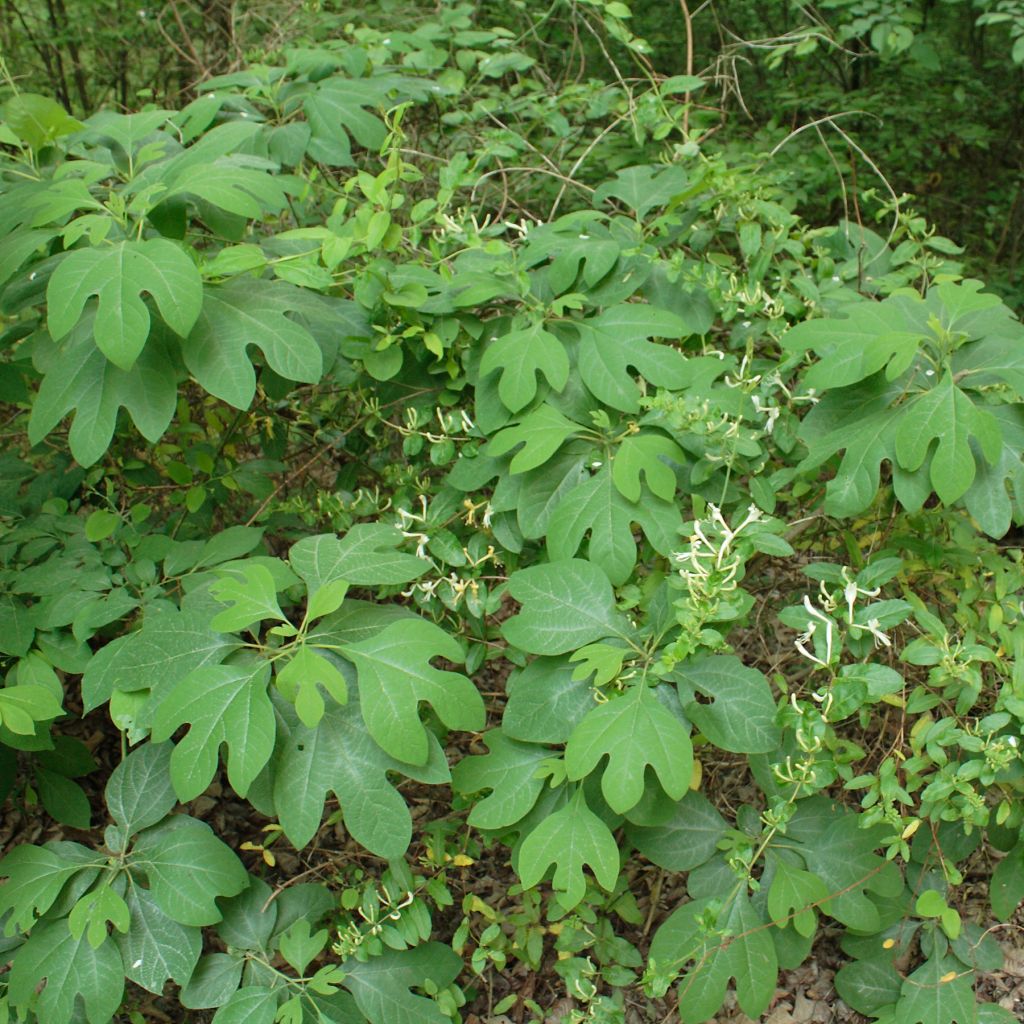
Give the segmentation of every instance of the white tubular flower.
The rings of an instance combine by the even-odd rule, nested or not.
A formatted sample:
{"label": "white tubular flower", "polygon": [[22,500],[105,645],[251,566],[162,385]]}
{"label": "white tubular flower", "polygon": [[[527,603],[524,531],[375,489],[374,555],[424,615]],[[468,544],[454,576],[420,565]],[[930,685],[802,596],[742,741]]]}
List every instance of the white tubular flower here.
{"label": "white tubular flower", "polygon": [[854,608],[858,593],[858,588],[856,582],[848,582],[844,589],[844,598],[847,606],[848,616],[848,622],[853,624]]}
{"label": "white tubular flower", "polygon": [[[833,651],[833,622],[812,604],[809,596],[805,595],[803,602],[805,608],[812,617],[808,620],[807,631],[798,638],[795,645],[801,654],[816,665],[827,667],[831,663]],[[805,646],[815,634],[819,624],[815,619],[825,625],[825,645],[826,649],[825,660],[818,658],[816,654]]]}
{"label": "white tubular flower", "polygon": [[874,637],[875,647],[892,647],[892,642],[888,635],[881,630],[878,618],[872,618],[864,625],[855,624],[860,629],[865,629]]}

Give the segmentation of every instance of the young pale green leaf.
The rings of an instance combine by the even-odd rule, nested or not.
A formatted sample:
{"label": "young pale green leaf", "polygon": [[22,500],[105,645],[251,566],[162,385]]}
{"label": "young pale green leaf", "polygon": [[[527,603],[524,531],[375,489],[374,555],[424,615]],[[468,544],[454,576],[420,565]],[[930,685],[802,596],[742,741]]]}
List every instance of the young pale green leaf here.
{"label": "young pale green leaf", "polygon": [[287,380],[310,383],[319,381],[323,372],[323,356],[320,348],[310,331],[287,315],[305,307],[302,290],[283,282],[261,282],[245,278],[206,288],[201,313],[183,345],[185,363],[196,379],[207,391],[239,409],[248,408],[255,393],[256,375],[247,352],[249,344],[258,347],[275,373]]}
{"label": "young pale green leaf", "polygon": [[623,412],[638,412],[641,392],[628,370],[633,367],[648,381],[669,389],[684,387],[689,379],[686,359],[678,350],[648,341],[650,337],[681,338],[688,333],[682,319],[666,310],[642,304],[628,303],[611,307],[597,316],[575,325],[580,337],[579,370],[588,389],[602,402]]}
{"label": "young pale green leaf", "polygon": [[2,120],[10,127],[20,140],[34,150],[38,150],[53,143],[55,139],[71,134],[83,128],[83,124],[69,114],[62,106],[49,96],[25,92],[17,93],[7,100],[2,109]]}
{"label": "young pale green leaf", "polygon": [[231,606],[213,618],[210,624],[212,629],[224,632],[231,632],[241,630],[267,619],[284,622],[288,621],[277,602],[275,581],[269,570],[264,566],[255,562],[242,562],[234,568],[217,570],[221,577],[209,587],[210,593],[217,601]]}
{"label": "young pale green leaf", "polygon": [[627,647],[605,643],[593,643],[579,649],[570,656],[569,661],[577,664],[573,672],[573,680],[590,680],[591,687],[603,687],[617,678],[622,672],[623,662],[630,653]]}
{"label": "young pale green leaf", "polygon": [[278,992],[271,988],[253,985],[247,985],[237,990],[215,1013],[212,1024],[274,1024],[278,1003]]}
{"label": "young pale green leaf", "polygon": [[60,702],[47,687],[29,684],[11,686],[0,689],[0,722],[12,732],[21,735],[34,735],[37,722],[47,722],[64,713]]}
{"label": "young pale green leaf", "polygon": [[909,402],[905,408],[895,436],[895,451],[901,466],[912,472],[922,467],[933,439],[939,441],[930,461],[930,478],[936,493],[946,505],[963,496],[975,478],[975,458],[970,445],[970,437],[974,437],[988,462],[993,465],[1001,455],[1002,437],[999,425],[991,413],[977,405],[954,383],[952,374],[946,373],[935,387]]}
{"label": "young pale green leaf", "polygon": [[555,867],[553,885],[561,905],[567,909],[575,907],[585,896],[586,884],[583,868],[589,867],[598,883],[607,891],[613,890],[619,871],[619,849],[607,825],[589,809],[584,798],[582,787],[578,787],[576,793],[567,804],[546,818],[525,837],[520,848],[517,869],[524,888],[532,888],[538,884],[551,866]]}
{"label": "young pale green leaf", "polygon": [[86,1020],[91,1024],[108,1024],[120,1006],[124,985],[124,973],[120,954],[113,942],[106,942],[95,948],[82,936],[74,939],[64,919],[38,924],[26,943],[17,950],[10,975],[9,998],[14,1006],[27,1009],[34,997],[40,982],[45,979],[46,983],[33,1006],[37,1019],[52,1024],[70,1024],[75,1017],[76,999],[80,998],[84,1004]]}
{"label": "young pale green leaf", "polygon": [[602,776],[602,793],[614,812],[623,813],[635,806],[644,795],[646,766],[652,766],[665,792],[673,799],[681,799],[689,789],[693,765],[693,752],[689,735],[680,721],[656,699],[647,686],[641,682],[626,694],[594,707],[574,730],[566,746],[565,761],[568,779],[583,780],[606,755],[608,762]]}
{"label": "young pale green leaf", "polygon": [[[52,906],[69,880],[89,866],[76,862],[69,862],[54,851],[44,846],[26,845],[15,846],[0,862],[0,877],[6,877],[8,882],[0,888],[0,918],[10,910],[11,914],[6,923],[4,934],[11,935],[17,930],[26,931]],[[97,854],[94,862],[99,865],[103,859]]]}
{"label": "young pale green leaf", "polygon": [[904,979],[894,1016],[902,1024],[972,1024],[977,1018],[977,1004],[973,987],[974,971],[965,969],[957,959],[950,955],[933,957]]}
{"label": "young pale green leaf", "polygon": [[323,656],[304,644],[298,648],[282,669],[278,669],[276,682],[283,695],[294,704],[300,719],[308,728],[315,728],[324,715],[325,705],[319,690],[321,686],[339,705],[347,702],[347,683],[338,668]]}
{"label": "young pale green leaf", "polygon": [[300,976],[305,974],[306,968],[321,952],[329,939],[328,931],[323,929],[313,933],[308,920],[298,920],[280,935],[278,948],[281,954]]}
{"label": "young pale green leaf", "polygon": [[673,501],[677,485],[676,474],[669,463],[685,464],[686,456],[678,445],[663,435],[655,433],[642,433],[628,436],[617,449],[612,464],[613,481],[620,492],[628,501],[635,502],[640,500],[642,492],[641,475],[645,476],[648,487],[653,494],[667,501]]}
{"label": "young pale green leaf", "polygon": [[261,659],[240,663],[205,667],[194,671],[174,685],[161,699],[153,721],[152,736],[157,743],[167,740],[184,724],[190,724],[189,731],[176,745],[170,759],[170,772],[175,791],[181,801],[193,800],[207,788],[216,773],[221,743],[228,746],[227,769],[229,782],[239,795],[244,796],[252,782],[270,758],[274,748],[275,720],[267,689],[270,673],[269,664]]}
{"label": "young pale green leaf", "polygon": [[[701,732],[715,745],[726,750],[742,753],[765,753],[776,749],[780,739],[780,732],[774,721],[776,706],[767,680],[760,671],[746,666],[736,656],[713,656],[686,663],[677,674],[680,679],[680,695],[687,715]],[[710,704],[688,699],[687,688],[694,688],[712,700]]]}
{"label": "young pale green leaf", "polygon": [[453,662],[464,662],[463,650],[457,640],[432,622],[417,618],[387,626],[373,637],[345,647],[341,654],[356,666],[363,717],[371,736],[387,752],[400,761],[421,765],[427,764],[429,749],[426,730],[419,718],[419,702],[428,702],[443,723],[452,729],[480,730],[485,724],[485,711],[482,698],[473,683],[463,675],[434,668],[430,662],[439,656]]}
{"label": "young pale green leaf", "polygon": [[412,824],[408,807],[387,776],[395,772],[426,783],[437,784],[449,781],[449,770],[443,753],[432,733],[428,738],[428,755],[425,765],[419,768],[399,761],[385,753],[369,736],[360,714],[358,690],[350,685],[350,701],[344,706],[329,706],[315,730],[302,725],[289,705],[280,708],[278,745],[273,763],[273,788],[276,813],[289,840],[299,850],[308,844],[320,827],[325,800],[333,791],[340,804],[345,826],[354,839],[380,858],[402,857],[412,837]]}
{"label": "young pale green leaf", "polygon": [[327,584],[343,579],[353,586],[401,585],[415,579],[430,569],[430,563],[424,559],[396,550],[405,541],[400,531],[384,523],[364,523],[355,525],[341,538],[331,534],[306,537],[294,544],[289,553],[289,561],[296,572],[306,583],[311,595]]}
{"label": "young pale green leaf", "polygon": [[829,897],[829,892],[823,881],[817,876],[794,866],[780,857],[775,859],[775,868],[768,894],[768,911],[776,925],[783,928],[791,921],[795,930],[805,937],[813,936],[818,921],[812,906]]}
{"label": "young pale green leaf", "polygon": [[615,597],[607,576],[596,564],[579,559],[569,559],[516,571],[509,580],[509,593],[521,606],[521,611],[503,624],[502,632],[507,641],[525,651],[537,654],[560,654],[575,650],[591,642],[614,636],[625,638],[631,633],[628,621],[615,607]]}
{"label": "young pale green leaf", "polygon": [[160,439],[174,415],[179,373],[171,357],[167,328],[154,324],[144,349],[127,372],[110,362],[96,346],[91,338],[93,314],[87,310],[81,322],[73,329],[70,340],[60,347],[42,341],[36,350],[47,352],[43,381],[32,408],[28,431],[29,440],[38,444],[69,412],[76,412],[67,438],[72,454],[81,465],[89,466],[98,461],[110,445],[120,407],[125,408],[143,437],[154,443]]}
{"label": "young pale green leaf", "polygon": [[130,836],[162,820],[173,808],[176,802],[171,776],[172,745],[168,743],[146,743],[131,752],[112,772],[105,790],[107,808],[112,818],[123,830],[126,836]]}
{"label": "young pale green leaf", "polygon": [[547,545],[549,556],[556,562],[572,558],[588,535],[587,553],[589,561],[601,567],[614,585],[624,584],[634,570],[637,559],[637,547],[633,529],[633,523],[639,524],[653,547],[664,555],[678,545],[678,535],[682,520],[678,507],[674,504],[652,496],[641,502],[629,502],[614,483],[613,472],[607,466],[568,492],[555,507],[548,522]]}
{"label": "young pale green leaf", "polygon": [[445,944],[429,942],[404,951],[387,950],[364,961],[349,960],[345,962],[343,984],[352,994],[359,1009],[372,1024],[449,1024],[450,1019],[433,1000],[412,994],[412,987],[422,988],[428,980],[438,991],[451,984],[462,969],[461,959]]}
{"label": "young pale green leaf", "polygon": [[114,935],[121,954],[126,976],[132,981],[153,993],[162,994],[167,981],[172,980],[179,985],[185,985],[192,975],[201,952],[202,938],[199,929],[180,924],[166,915],[155,902],[149,891],[137,885],[130,885],[126,898],[131,924],[124,934]]}
{"label": "young pale green leaf", "polygon": [[166,324],[178,335],[185,337],[195,324],[203,302],[201,278],[196,265],[183,249],[169,240],[156,238],[143,241],[123,241],[108,247],[75,250],[62,260],[50,279],[47,290],[48,328],[55,341],[68,334],[80,319],[87,299],[95,294],[99,299],[93,326],[94,342],[108,360],[123,371],[131,371],[150,334],[150,314],[141,296],[145,292],[152,296]]}
{"label": "young pale green leaf", "polygon": [[483,829],[499,829],[516,823],[532,809],[544,785],[544,779],[537,776],[538,768],[551,754],[550,749],[533,744],[521,743],[509,738],[501,729],[494,729],[483,736],[489,750],[486,755],[476,755],[463,758],[452,772],[453,789],[465,795],[490,790],[490,795],[473,803],[468,820],[469,825]]}
{"label": "young pale green leaf", "polygon": [[536,373],[542,373],[553,390],[560,393],[568,382],[570,363],[563,344],[555,335],[545,329],[540,321],[527,327],[509,332],[491,343],[484,353],[480,366],[481,377],[500,369],[501,375],[498,385],[498,392],[503,404],[512,412],[518,412],[533,400],[537,391]]}
{"label": "young pale green leaf", "polygon": [[491,457],[499,457],[522,445],[512,458],[509,467],[510,473],[523,473],[546,463],[567,438],[584,429],[548,404],[543,404],[520,419],[518,424],[499,431],[484,449],[484,454]]}
{"label": "young pale green leaf", "polygon": [[68,923],[72,936],[77,940],[85,933],[89,943],[95,950],[108,939],[107,926],[108,921],[119,932],[124,933],[128,931],[130,924],[130,915],[128,907],[123,898],[114,891],[110,885],[102,885],[87,893],[77,901],[68,917]]}
{"label": "young pale green leaf", "polygon": [[343,602],[349,586],[348,581],[341,579],[336,579],[318,588],[309,596],[306,613],[306,622],[311,623],[338,610]]}
{"label": "young pale green leaf", "polygon": [[697,1024],[712,1017],[722,1005],[730,979],[735,979],[737,999],[742,1010],[750,1017],[759,1018],[770,1003],[777,982],[778,966],[776,951],[769,931],[744,891],[740,891],[720,913],[713,933],[703,930],[704,917],[711,909],[712,899],[699,899],[683,905],[670,916],[657,932],[651,946],[650,958],[660,973],[675,973],[689,961],[697,961],[680,982],[677,993],[680,1015],[685,1024]]}
{"label": "young pale green leaf", "polygon": [[161,911],[179,924],[201,926],[216,923],[223,916],[215,900],[240,893],[248,884],[250,878],[236,855],[216,837],[206,824],[188,816],[179,815],[140,834],[129,859],[129,867],[143,869],[148,880],[150,894]]}

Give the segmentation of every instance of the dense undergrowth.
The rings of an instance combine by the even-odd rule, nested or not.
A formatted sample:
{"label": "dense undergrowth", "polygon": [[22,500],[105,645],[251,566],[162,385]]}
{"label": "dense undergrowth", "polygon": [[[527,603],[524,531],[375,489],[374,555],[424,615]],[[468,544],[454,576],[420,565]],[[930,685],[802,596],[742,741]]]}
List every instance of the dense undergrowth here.
{"label": "dense undergrowth", "polygon": [[[848,220],[809,224],[766,153],[719,147],[697,129],[706,85],[697,75],[551,79],[530,40],[487,22],[472,5],[447,4],[420,25],[360,26],[203,81],[191,103],[75,119],[50,97],[16,90],[3,108],[0,292],[5,447],[0,460],[0,778],[7,796],[0,1019],[65,1024],[147,1021],[151,1006],[185,1021],[443,1024],[467,1005],[540,1022],[561,988],[569,1021],[623,1021],[627,1000],[698,1022],[714,1017],[731,987],[749,1017],[768,1010],[780,972],[802,964],[823,937],[842,948],[837,994],[860,1013],[896,1024],[1014,1021],[1015,1011],[975,996],[978,977],[999,967],[1024,890],[1023,567],[1014,539],[1024,516],[1024,327],[905,199],[862,188]],[[578,10],[580,32],[642,53],[618,2]],[[964,901],[966,876],[985,879],[985,905]],[[495,899],[464,883],[488,865]],[[222,811],[245,802],[248,823]]]}

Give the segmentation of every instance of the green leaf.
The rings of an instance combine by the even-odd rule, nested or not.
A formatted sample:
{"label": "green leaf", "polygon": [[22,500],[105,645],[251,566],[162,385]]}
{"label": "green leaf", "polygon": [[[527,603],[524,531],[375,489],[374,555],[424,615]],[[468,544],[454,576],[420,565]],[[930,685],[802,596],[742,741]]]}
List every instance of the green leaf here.
{"label": "green leaf", "polygon": [[107,940],[108,934],[106,926],[108,922],[119,932],[126,933],[130,925],[130,916],[127,904],[110,886],[103,884],[87,893],[78,900],[68,917],[68,923],[72,936],[77,940],[85,933],[89,943],[95,949]]}
{"label": "green leaf", "polygon": [[681,319],[668,311],[647,305],[628,303],[611,307],[597,316],[575,325],[580,336],[579,369],[586,387],[602,402],[623,412],[639,411],[640,390],[629,373],[632,366],[646,379],[660,387],[677,390],[689,382],[689,373],[685,357],[676,349],[646,340],[651,337],[682,338],[688,333]]}
{"label": "green leaf", "polygon": [[86,539],[92,542],[100,541],[112,535],[121,522],[121,517],[116,513],[100,509],[91,513],[86,521],[85,528]]}
{"label": "green leaf", "polygon": [[586,680],[577,678],[578,670],[563,658],[541,658],[533,659],[525,668],[511,676],[507,684],[508,699],[502,717],[502,732],[510,738],[531,743],[565,743],[572,731],[593,706],[592,688]]}
{"label": "green leaf", "polygon": [[544,780],[537,775],[539,767],[552,754],[546,747],[511,740],[501,729],[493,729],[482,737],[490,752],[485,755],[476,755],[463,758],[451,773],[454,790],[467,795],[490,789],[490,795],[473,803],[468,819],[471,826],[483,829],[500,829],[520,821],[533,807],[544,786]]}
{"label": "green leaf", "polygon": [[676,475],[669,462],[685,465],[686,459],[685,454],[679,446],[663,435],[654,432],[628,436],[617,449],[612,465],[613,481],[620,492],[628,501],[635,502],[640,500],[642,492],[641,473],[646,477],[648,487],[653,494],[667,501],[673,501],[677,485]]}
{"label": "green leaf", "polygon": [[268,213],[279,213],[286,205],[288,192],[297,190],[289,179],[260,170],[242,166],[228,158],[223,158],[217,162],[186,168],[173,176],[168,188],[160,197],[161,202],[172,200],[176,196],[194,197],[222,210],[249,219],[257,219]]}
{"label": "green leaf", "polygon": [[946,900],[941,893],[933,889],[927,889],[918,895],[915,905],[915,913],[923,917],[940,917],[947,908]]}
{"label": "green leaf", "polygon": [[429,561],[396,550],[404,541],[400,531],[383,523],[364,523],[353,526],[342,538],[327,534],[306,537],[293,545],[289,553],[289,561],[296,572],[306,583],[311,595],[327,584],[343,579],[353,586],[398,585],[416,579],[431,568]]}
{"label": "green leaf", "polygon": [[563,344],[555,335],[546,330],[540,321],[528,327],[512,331],[493,341],[485,351],[480,364],[480,376],[484,377],[501,368],[498,390],[502,403],[512,412],[518,412],[532,401],[537,391],[536,373],[542,373],[553,390],[560,393],[568,382],[570,363]]}
{"label": "green leaf", "polygon": [[102,353],[122,371],[131,371],[150,334],[150,314],[141,296],[144,292],[152,296],[166,324],[178,335],[185,337],[195,324],[203,302],[201,277],[195,264],[179,246],[165,239],[152,239],[144,241],[123,241],[109,247],[75,250],[59,263],[47,286],[48,328],[55,341],[68,334],[80,319],[87,299],[95,294],[99,305],[92,325],[95,342]]}
{"label": "green leaf", "polygon": [[154,443],[160,439],[170,422],[175,410],[178,374],[170,354],[166,328],[155,325],[141,354],[127,372],[108,361],[91,339],[93,314],[89,310],[73,331],[69,341],[61,347],[42,340],[35,350],[45,356],[44,377],[32,409],[27,435],[33,444],[39,443],[69,412],[76,412],[67,438],[72,454],[82,466],[91,466],[105,453],[113,436],[119,408],[125,408],[143,437]]}
{"label": "green leaf", "polygon": [[213,953],[202,956],[191,977],[180,993],[180,1000],[183,1006],[192,1009],[202,1009],[222,1006],[239,987],[244,963],[240,958],[224,953]]}
{"label": "green leaf", "polygon": [[650,958],[660,972],[674,973],[691,960],[697,961],[678,985],[678,997],[681,1019],[687,1024],[697,1024],[713,1016],[722,1005],[730,979],[735,979],[737,999],[742,1010],[750,1017],[759,1018],[770,1003],[777,982],[778,962],[771,935],[744,892],[740,891],[720,914],[714,931],[706,932],[701,925],[711,908],[712,899],[699,899],[685,904],[673,913],[657,932],[651,946]]}
{"label": "green leaf", "polygon": [[281,954],[300,976],[305,974],[306,968],[321,952],[329,939],[329,932],[325,929],[312,933],[309,920],[298,920],[280,935],[278,948]]}
{"label": "green leaf", "polygon": [[576,554],[585,537],[589,534],[587,550],[589,560],[602,568],[614,585],[622,585],[632,573],[638,558],[633,524],[638,522],[654,549],[665,555],[677,546],[681,517],[677,505],[651,496],[638,503],[629,502],[615,485],[612,471],[607,466],[571,490],[556,506],[548,522],[547,545],[549,555],[554,562],[569,559]]}
{"label": "green leaf", "polygon": [[572,780],[584,779],[606,755],[608,762],[602,776],[602,791],[612,811],[625,813],[639,802],[644,792],[646,766],[652,766],[665,792],[673,799],[679,800],[688,792],[693,766],[693,752],[689,735],[680,721],[654,697],[647,684],[641,683],[624,696],[613,698],[593,708],[573,732],[566,747],[565,758],[567,777]]}
{"label": "green leaf", "polygon": [[273,989],[260,986],[248,985],[237,990],[215,1013],[212,1024],[274,1024],[277,1009],[278,993]]}
{"label": "green leaf", "polygon": [[75,132],[85,127],[81,122],[69,115],[63,107],[50,97],[32,93],[20,93],[7,100],[0,112],[2,119],[24,143],[35,151],[53,143],[56,139]]}
{"label": "green leaf", "polygon": [[631,631],[628,622],[616,609],[614,593],[606,575],[596,564],[579,559],[569,559],[516,571],[509,579],[508,592],[521,606],[520,612],[506,621],[502,627],[502,633],[508,642],[525,651],[538,654],[560,654],[575,650],[589,643],[612,636],[627,637]]}
{"label": "green leaf", "polygon": [[193,672],[175,684],[160,701],[154,717],[152,735],[157,742],[169,739],[181,725],[190,724],[189,731],[176,745],[170,761],[171,778],[178,797],[184,802],[199,796],[211,782],[217,770],[219,750],[222,743],[228,746],[227,769],[229,782],[239,795],[244,796],[252,782],[271,757],[275,738],[275,720],[267,689],[271,669],[266,661],[255,660],[237,664],[206,666]]}
{"label": "green leaf", "polygon": [[881,924],[877,905],[866,895],[867,890],[885,897],[894,897],[903,890],[903,880],[897,866],[874,853],[879,841],[878,829],[861,829],[857,814],[843,815],[829,824],[813,842],[800,843],[799,850],[810,871],[819,877],[834,896],[820,905],[820,909],[849,927],[864,932],[876,932]]}
{"label": "green leaf", "polygon": [[176,800],[170,774],[172,744],[146,743],[132,751],[112,772],[105,790],[106,807],[114,821],[123,829],[126,836],[130,836],[162,820],[174,807]]}
{"label": "green leaf", "polygon": [[162,994],[167,981],[172,980],[179,985],[185,985],[191,977],[199,958],[202,945],[201,933],[198,929],[180,924],[166,915],[155,902],[149,891],[133,884],[129,888],[126,899],[130,915],[130,926],[124,935],[116,935],[115,939],[120,950],[126,977],[154,994]]}
{"label": "green leaf", "polygon": [[993,912],[1000,921],[1008,921],[1016,909],[1024,899],[1024,841],[1017,844],[996,866],[991,879],[989,895]]}
{"label": "green leaf", "polygon": [[[780,732],[774,721],[776,706],[767,680],[760,671],[746,666],[736,656],[711,656],[688,662],[676,673],[680,680],[680,694],[686,714],[700,731],[717,747],[738,753],[766,753],[776,749],[780,741]],[[692,687],[711,699],[711,704],[688,699],[687,687]]]}
{"label": "green leaf", "polygon": [[517,869],[524,889],[538,885],[551,865],[555,866],[553,885],[561,905],[568,910],[574,907],[584,898],[586,885],[583,867],[589,867],[598,883],[608,892],[614,888],[619,873],[619,852],[617,844],[606,824],[589,809],[584,798],[582,787],[578,787],[575,794],[568,803],[547,817],[525,837],[520,848]]}
{"label": "green leaf", "polygon": [[150,893],[158,908],[174,921],[184,925],[201,926],[215,923],[223,917],[215,901],[219,898],[235,895],[248,886],[249,876],[235,854],[217,838],[206,824],[188,816],[179,815],[140,834],[129,860],[129,866],[143,869],[148,880]]}
{"label": "green leaf", "polygon": [[[658,165],[645,165],[625,168],[618,171],[613,179],[601,185],[594,194],[594,203],[603,203],[610,197],[618,198],[634,211],[638,218],[643,219],[654,208],[668,204],[675,196],[686,191],[691,184],[690,176],[685,168],[677,165],[662,166]],[[668,81],[681,81],[684,87],[691,76],[679,76]],[[693,77],[694,82],[701,81]],[[677,91],[682,91],[681,85]]]}
{"label": "green leaf", "polygon": [[11,655],[17,657],[24,657],[31,648],[35,633],[35,614],[12,594],[4,593],[0,595],[0,653]]}
{"label": "green leaf", "polygon": [[28,1008],[42,979],[47,981],[34,1004],[37,1019],[48,1024],[71,1024],[75,1014],[76,997],[83,999],[88,1024],[108,1024],[120,1005],[124,987],[124,974],[120,955],[114,943],[107,942],[94,949],[83,935],[75,940],[64,920],[38,924],[26,944],[18,948],[10,975],[9,998],[16,1007]]}
{"label": "green leaf", "polygon": [[835,988],[843,1000],[859,1013],[875,1015],[880,1008],[891,1006],[897,1002],[901,988],[901,980],[894,966],[894,955],[887,954],[846,963],[835,975]]}
{"label": "green leaf", "polygon": [[430,663],[433,658],[442,657],[453,662],[464,662],[464,654],[457,640],[432,622],[417,618],[387,626],[373,637],[344,647],[343,655],[356,666],[363,716],[370,734],[383,749],[399,760],[420,765],[426,764],[429,751],[426,731],[419,717],[419,702],[430,703],[441,721],[450,728],[475,731],[483,728],[486,719],[483,701],[474,684],[463,675],[434,668]]}
{"label": "green leaf", "polygon": [[616,679],[622,674],[623,664],[630,652],[627,648],[621,645],[614,646],[607,643],[594,643],[579,649],[572,654],[569,659],[571,663],[577,663],[573,673],[573,678],[579,680],[590,680],[589,686],[596,688],[602,687]]}
{"label": "green leaf", "polygon": [[[786,350],[793,352],[815,351],[821,360],[804,375],[804,385],[820,391],[848,386],[872,375],[891,362],[902,373],[916,353],[920,343],[927,335],[918,307],[923,305],[919,299],[909,300],[901,295],[878,302],[866,300],[847,308],[845,317],[809,320],[792,327],[783,337],[782,343]],[[890,372],[889,380],[898,374]]]}
{"label": "green leaf", "polygon": [[224,632],[231,632],[244,629],[264,620],[287,621],[277,602],[275,581],[269,570],[264,566],[254,562],[244,562],[234,567],[217,571],[222,575],[209,589],[212,596],[222,604],[227,604],[231,607],[215,616],[210,623],[212,629]]}
{"label": "green leaf", "polygon": [[[11,935],[17,930],[28,931],[35,923],[55,902],[68,881],[87,866],[77,862],[70,863],[56,852],[44,846],[26,845],[15,846],[0,862],[0,876],[9,879],[0,889],[0,918],[10,910],[12,914],[6,923],[4,934]],[[101,863],[102,859],[96,854],[95,864]]]}
{"label": "green leaf", "polygon": [[484,449],[484,454],[491,457],[499,457],[518,447],[523,446],[512,458],[509,467],[510,473],[522,473],[546,463],[567,438],[583,429],[580,425],[567,418],[548,404],[543,404],[520,419],[518,424],[499,431]]}
{"label": "green leaf", "polygon": [[50,690],[44,686],[31,685],[17,685],[0,688],[0,722],[14,733],[29,736],[34,734],[37,722],[47,722],[61,715],[63,711],[61,704]]}
{"label": "green leaf", "polygon": [[793,866],[780,857],[775,859],[775,868],[768,894],[768,911],[776,925],[781,928],[791,922],[798,933],[806,937],[812,936],[816,930],[817,918],[812,905],[828,898],[829,892],[823,881],[814,874]]}
{"label": "green leaf", "polygon": [[319,829],[327,796],[333,792],[340,803],[344,825],[355,840],[379,857],[390,858],[402,857],[412,838],[412,821],[407,805],[387,776],[396,772],[421,782],[438,784],[449,781],[448,766],[440,746],[431,733],[428,738],[428,758],[421,769],[399,761],[385,753],[369,736],[360,714],[358,690],[352,686],[348,705],[328,707],[316,730],[303,726],[289,705],[281,709],[277,749],[273,763],[275,809],[285,833],[297,850],[307,845]]}
{"label": "green leaf", "polygon": [[278,670],[276,682],[283,695],[294,704],[301,720],[308,728],[315,728],[324,715],[325,705],[318,688],[322,686],[337,703],[344,704],[347,700],[347,686],[343,675],[331,662],[304,643],[295,652],[283,668]]}
{"label": "green leaf", "polygon": [[462,960],[447,946],[433,941],[408,950],[398,951],[387,949],[365,961],[346,961],[343,966],[345,973],[343,984],[352,994],[359,1009],[372,1024],[450,1024],[450,1017],[432,1000],[413,994],[410,989],[423,986],[428,980],[437,989],[443,989],[452,983],[462,968]]}
{"label": "green leaf", "polygon": [[702,794],[690,791],[674,807],[670,816],[660,824],[648,827],[628,823],[627,830],[630,839],[641,854],[658,866],[673,872],[690,871],[709,860],[717,850],[717,845],[727,831],[726,821]]}
{"label": "green leaf", "polygon": [[999,425],[991,413],[975,405],[967,395],[954,384],[952,374],[946,373],[935,387],[923,395],[911,400],[904,409],[900,425],[895,436],[896,454],[901,466],[913,472],[922,466],[932,441],[939,441],[930,462],[930,479],[937,495],[947,505],[959,498],[969,489],[975,477],[975,458],[969,443],[971,435],[976,438],[983,453],[990,464],[996,462],[1001,453],[1002,441]]}
{"label": "green leaf", "polygon": [[323,358],[320,347],[308,329],[287,315],[304,309],[305,297],[301,289],[283,282],[262,282],[244,278],[206,287],[201,311],[195,326],[183,344],[184,363],[207,391],[239,409],[248,409],[255,393],[256,376],[247,350],[251,344],[260,349],[271,369],[286,380],[310,383],[319,382],[323,372]]}
{"label": "green leaf", "polygon": [[375,108],[385,103],[386,93],[384,83],[368,79],[359,80],[331,77],[318,84],[316,92],[305,97],[303,107],[313,134],[307,148],[308,155],[314,160],[334,166],[348,166],[352,164],[350,133],[364,147],[375,151],[383,143],[388,130],[379,118],[366,109],[371,107]]}
{"label": "green leaf", "polygon": [[167,609],[148,613],[142,629],[116,639],[102,648],[94,655],[86,668],[82,684],[83,698],[86,710],[92,710],[109,699],[115,690],[132,692],[158,685],[160,690],[174,685],[195,670],[218,663],[239,646],[238,638],[211,630],[209,610],[186,600],[181,610]]}
{"label": "green leaf", "polygon": [[930,959],[904,980],[894,1016],[902,1024],[974,1024],[978,1016],[973,984],[974,972],[965,968],[953,957],[948,955]]}

